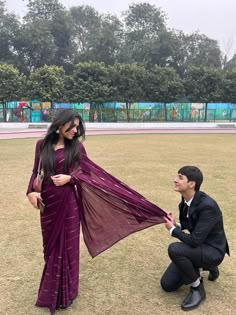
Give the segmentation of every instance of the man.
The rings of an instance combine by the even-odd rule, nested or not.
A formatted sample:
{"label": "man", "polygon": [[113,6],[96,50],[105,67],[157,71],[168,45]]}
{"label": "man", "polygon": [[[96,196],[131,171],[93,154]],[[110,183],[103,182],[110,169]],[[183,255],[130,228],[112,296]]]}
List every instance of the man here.
{"label": "man", "polygon": [[[215,201],[205,193],[199,190],[203,180],[203,174],[196,166],[184,166],[179,171],[174,181],[175,185],[175,191],[179,192],[182,196],[182,200],[179,206],[179,216],[180,224],[176,222],[171,213],[165,220],[165,226],[169,231],[172,236],[180,240],[182,242],[176,242],[169,245],[168,252],[169,256],[172,261],[167,269],[161,279],[161,285],[164,290],[168,292],[174,291],[184,284],[190,286],[190,291],[186,298],[180,306],[185,311],[197,308],[206,297],[203,281],[200,276],[200,269],[209,270],[208,280],[215,281],[219,275],[218,265],[222,262],[226,252],[229,256],[229,249],[223,225],[223,220],[221,210]],[[182,231],[187,229],[187,233]]]}

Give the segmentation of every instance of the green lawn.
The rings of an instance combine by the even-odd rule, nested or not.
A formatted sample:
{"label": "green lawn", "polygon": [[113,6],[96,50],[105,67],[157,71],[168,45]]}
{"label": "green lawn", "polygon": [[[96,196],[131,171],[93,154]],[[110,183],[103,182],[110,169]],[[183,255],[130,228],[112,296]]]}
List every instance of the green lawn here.
{"label": "green lawn", "polygon": [[[236,218],[235,206],[236,202],[235,183],[236,178],[235,135],[229,134],[225,135],[173,134],[154,135],[88,136],[85,142],[85,147],[91,159],[167,211],[177,215],[177,206],[181,196],[173,190],[173,180],[178,169],[183,165],[192,164],[201,168],[205,177],[202,189],[217,200],[222,209],[227,234],[231,251],[231,258],[227,257],[220,267],[220,278],[214,283],[207,281],[207,273],[205,273],[205,286],[207,293],[207,300],[196,310],[191,312],[192,315],[211,315],[220,314],[231,315],[235,314],[236,300],[235,234]],[[169,243],[176,240],[171,237],[162,224],[131,235],[92,260],[81,240],[81,262],[80,295],[69,310],[57,312],[58,314],[91,315],[178,315],[183,314],[179,306],[189,290],[185,286],[177,292],[167,294],[160,289],[159,280],[169,261],[167,249]],[[39,214],[29,203],[25,194],[32,168],[36,139],[22,139],[18,140],[0,140],[0,229],[1,233],[0,242],[1,261],[0,270],[0,315],[38,315],[49,314],[47,309],[36,308],[34,305],[43,266],[43,262]]]}

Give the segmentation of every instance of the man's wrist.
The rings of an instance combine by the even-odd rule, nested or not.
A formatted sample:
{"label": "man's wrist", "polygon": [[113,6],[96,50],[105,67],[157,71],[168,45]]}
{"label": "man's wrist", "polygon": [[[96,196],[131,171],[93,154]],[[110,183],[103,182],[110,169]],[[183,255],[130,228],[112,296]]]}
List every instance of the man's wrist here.
{"label": "man's wrist", "polygon": [[169,232],[171,236],[173,231],[176,227],[175,225],[174,225],[170,228]]}

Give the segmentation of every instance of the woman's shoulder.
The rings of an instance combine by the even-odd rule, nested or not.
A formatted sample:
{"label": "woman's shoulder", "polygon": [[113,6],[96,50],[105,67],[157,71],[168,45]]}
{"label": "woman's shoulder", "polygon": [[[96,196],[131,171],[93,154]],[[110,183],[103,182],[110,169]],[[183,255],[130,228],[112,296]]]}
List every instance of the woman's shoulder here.
{"label": "woman's shoulder", "polygon": [[40,139],[36,142],[36,146],[40,146],[41,147],[43,145],[44,139]]}
{"label": "woman's shoulder", "polygon": [[42,145],[44,141],[44,139],[39,139],[37,142],[38,145]]}
{"label": "woman's shoulder", "polygon": [[41,151],[43,145],[44,139],[39,139],[36,143],[36,149],[40,151]]}

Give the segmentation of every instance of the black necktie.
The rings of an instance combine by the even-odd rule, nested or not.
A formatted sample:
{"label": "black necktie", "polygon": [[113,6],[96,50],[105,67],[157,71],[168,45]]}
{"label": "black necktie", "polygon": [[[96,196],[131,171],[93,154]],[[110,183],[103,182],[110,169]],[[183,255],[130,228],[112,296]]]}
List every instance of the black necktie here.
{"label": "black necktie", "polygon": [[185,203],[183,209],[183,213],[186,218],[188,217],[188,213],[189,207],[187,204],[188,203]]}

